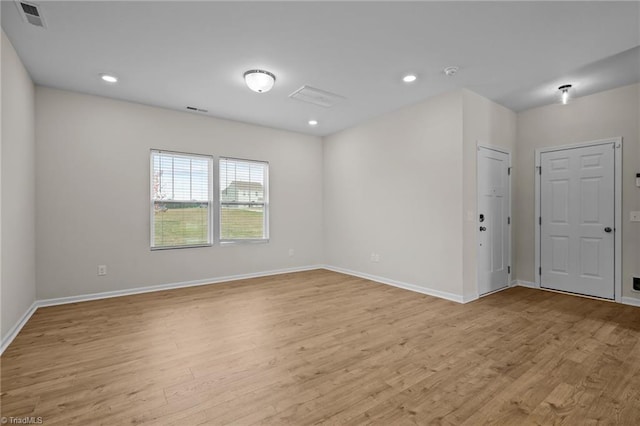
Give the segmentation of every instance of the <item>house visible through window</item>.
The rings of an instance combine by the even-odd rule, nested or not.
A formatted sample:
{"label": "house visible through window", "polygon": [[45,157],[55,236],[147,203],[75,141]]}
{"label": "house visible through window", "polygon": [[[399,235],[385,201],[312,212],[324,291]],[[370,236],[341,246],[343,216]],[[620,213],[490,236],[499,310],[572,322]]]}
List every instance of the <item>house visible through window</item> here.
{"label": "house visible through window", "polygon": [[201,155],[152,150],[151,155],[151,249],[209,246],[212,242],[211,221],[211,213],[212,201],[210,183],[212,172],[212,157]]}
{"label": "house visible through window", "polygon": [[249,241],[263,241],[268,239],[268,163],[257,161],[226,158],[220,158],[219,166],[220,180],[220,241],[225,242],[244,240]]}

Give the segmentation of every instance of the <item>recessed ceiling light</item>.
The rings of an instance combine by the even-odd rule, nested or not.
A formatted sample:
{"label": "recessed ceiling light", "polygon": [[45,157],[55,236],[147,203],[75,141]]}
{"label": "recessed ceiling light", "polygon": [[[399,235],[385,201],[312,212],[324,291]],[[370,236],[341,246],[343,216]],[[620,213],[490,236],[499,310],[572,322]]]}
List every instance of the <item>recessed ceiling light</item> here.
{"label": "recessed ceiling light", "polygon": [[403,77],[403,81],[406,83],[410,83],[416,81],[417,77],[416,75],[412,74],[408,74]]}
{"label": "recessed ceiling light", "polygon": [[460,69],[456,66],[450,66],[443,69],[444,74],[450,77],[455,76],[459,70]]}
{"label": "recessed ceiling light", "polygon": [[318,125],[318,121],[316,120],[309,120],[308,123],[310,126],[314,126]]}
{"label": "recessed ceiling light", "polygon": [[245,71],[244,76],[245,82],[250,89],[258,93],[263,93],[267,92],[272,89],[275,83],[276,78],[274,74],[264,70],[257,69],[253,70]]}
{"label": "recessed ceiling light", "polygon": [[101,79],[106,82],[109,83],[116,83],[118,82],[118,78],[112,75],[108,74],[100,74]]}

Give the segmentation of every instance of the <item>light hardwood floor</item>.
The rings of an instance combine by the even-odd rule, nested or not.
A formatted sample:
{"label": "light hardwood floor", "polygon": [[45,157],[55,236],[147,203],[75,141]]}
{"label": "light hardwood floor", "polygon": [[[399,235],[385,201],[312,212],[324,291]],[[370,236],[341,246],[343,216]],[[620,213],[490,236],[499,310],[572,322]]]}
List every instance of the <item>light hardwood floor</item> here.
{"label": "light hardwood floor", "polygon": [[513,288],[463,305],[324,270],[320,270],[39,309],[1,358],[1,392],[2,416],[42,416],[46,425],[135,424],[187,425],[202,424],[377,424],[381,425],[414,424],[473,425],[488,424],[640,424],[640,308],[524,288]]}

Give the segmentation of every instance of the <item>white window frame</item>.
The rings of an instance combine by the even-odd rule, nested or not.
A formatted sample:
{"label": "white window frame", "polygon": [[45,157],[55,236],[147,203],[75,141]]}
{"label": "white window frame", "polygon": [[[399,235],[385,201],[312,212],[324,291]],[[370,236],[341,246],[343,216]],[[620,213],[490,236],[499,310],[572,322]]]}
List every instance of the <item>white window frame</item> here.
{"label": "white window frame", "polygon": [[[190,248],[209,247],[213,246],[214,242],[213,222],[212,217],[215,206],[213,178],[214,168],[213,170],[214,158],[212,155],[156,149],[150,149],[149,162],[150,166],[149,175],[150,224],[150,236],[149,234],[150,248],[152,251],[161,250],[166,250]],[[207,217],[208,225],[208,236],[207,234],[208,243],[202,244],[196,244],[172,246],[155,246],[154,236],[155,238],[154,197],[154,154],[164,154],[192,157],[199,157],[207,159],[208,165],[208,213]],[[191,203],[194,201],[169,201],[178,203],[182,202]]]}
{"label": "white window frame", "polygon": [[[270,234],[269,219],[269,171],[270,165],[268,161],[239,158],[232,157],[220,156],[217,162],[217,183],[216,188],[218,195],[216,201],[218,203],[217,208],[218,223],[217,224],[217,236],[221,245],[247,244],[258,243],[268,243]],[[220,186],[220,163],[224,160],[251,163],[258,163],[265,166],[263,190],[264,188],[263,203],[257,203],[263,205],[264,213],[264,238],[254,239],[248,238],[222,239],[222,209],[224,205],[245,205],[248,203],[232,202],[222,202],[221,198],[223,189]]]}

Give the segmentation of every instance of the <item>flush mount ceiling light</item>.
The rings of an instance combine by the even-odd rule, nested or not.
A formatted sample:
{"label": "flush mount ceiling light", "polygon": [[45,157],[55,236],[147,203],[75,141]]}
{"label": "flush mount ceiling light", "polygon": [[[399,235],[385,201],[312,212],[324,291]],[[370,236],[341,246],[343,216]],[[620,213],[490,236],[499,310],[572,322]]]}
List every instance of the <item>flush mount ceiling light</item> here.
{"label": "flush mount ceiling light", "polygon": [[245,82],[250,89],[255,92],[259,93],[263,93],[267,92],[272,89],[275,83],[275,75],[265,70],[256,69],[254,70],[245,71],[244,76]]}
{"label": "flush mount ceiling light", "polygon": [[100,78],[105,82],[109,83],[114,84],[118,82],[118,78],[115,76],[108,74],[103,74],[105,73],[101,74],[100,73]]}
{"label": "flush mount ceiling light", "polygon": [[573,86],[570,84],[566,84],[561,86],[557,89],[561,92],[561,100],[563,105],[566,105],[569,101],[570,94],[570,90]]}
{"label": "flush mount ceiling light", "polygon": [[451,66],[444,68],[444,70],[443,71],[445,75],[451,77],[456,75],[459,70],[460,69],[456,66]]}
{"label": "flush mount ceiling light", "polygon": [[318,125],[318,122],[319,121],[311,119],[313,120],[309,120],[308,123],[310,126],[314,126]]}
{"label": "flush mount ceiling light", "polygon": [[406,83],[410,83],[416,81],[417,77],[416,75],[412,74],[407,74],[409,75],[405,75],[402,80]]}

